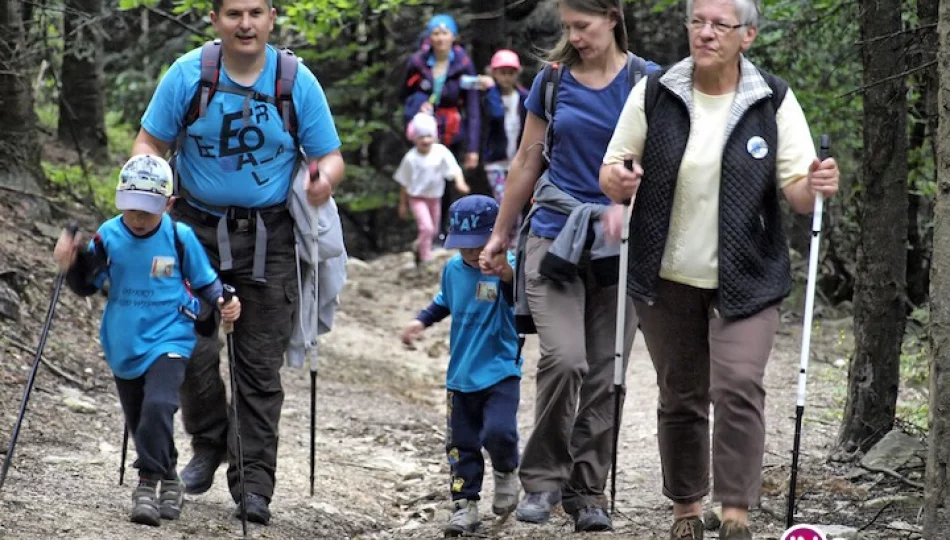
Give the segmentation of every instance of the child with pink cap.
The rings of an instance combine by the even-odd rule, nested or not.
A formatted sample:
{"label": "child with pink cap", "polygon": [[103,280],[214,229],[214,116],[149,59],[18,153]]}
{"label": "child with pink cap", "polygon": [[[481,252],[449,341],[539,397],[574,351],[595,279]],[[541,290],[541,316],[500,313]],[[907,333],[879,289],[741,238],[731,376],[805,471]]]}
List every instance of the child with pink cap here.
{"label": "child with pink cap", "polygon": [[446,181],[454,181],[459,194],[468,194],[470,190],[464,178],[462,170],[452,152],[443,144],[436,142],[437,132],[437,122],[431,114],[419,113],[414,116],[407,131],[415,146],[406,153],[393,176],[394,180],[401,185],[400,200],[398,210],[400,219],[406,219],[410,209],[417,225],[418,234],[414,247],[417,265],[431,260],[432,242],[441,219],[441,200],[444,193]]}
{"label": "child with pink cap", "polygon": [[524,105],[528,92],[517,83],[522,70],[519,56],[513,50],[501,49],[493,54],[490,64],[491,76],[480,76],[479,85],[483,91],[482,104],[484,133],[481,153],[489,185],[495,198],[500,204],[503,196],[508,170],[518,148],[526,116],[526,110]]}

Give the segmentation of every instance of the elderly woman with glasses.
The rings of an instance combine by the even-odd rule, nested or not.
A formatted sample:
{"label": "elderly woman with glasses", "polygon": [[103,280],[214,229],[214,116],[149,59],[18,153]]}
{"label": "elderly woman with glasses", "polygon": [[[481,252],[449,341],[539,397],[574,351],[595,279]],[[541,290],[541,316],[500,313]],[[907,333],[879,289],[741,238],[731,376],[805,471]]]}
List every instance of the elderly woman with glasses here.
{"label": "elderly woman with glasses", "polygon": [[[797,213],[810,212],[817,195],[832,196],[838,189],[839,172],[834,159],[817,160],[807,121],[795,95],[782,80],[759,69],[742,55],[756,39],[759,12],[754,0],[689,0],[687,25],[691,55],[665,71],[651,75],[633,89],[620,116],[600,173],[601,189],[616,202],[634,199],[630,230],[630,258],[628,287],[658,377],[658,438],[663,477],[663,493],[674,502],[670,540],[703,539],[702,502],[710,490],[709,403],[714,407],[712,450],[713,499],[723,503],[722,540],[751,540],[747,511],[759,501],[765,435],[763,378],[779,321],[778,305],[791,289],[790,257],[781,219],[780,192]],[[626,159],[635,161],[632,172],[623,165]]]}

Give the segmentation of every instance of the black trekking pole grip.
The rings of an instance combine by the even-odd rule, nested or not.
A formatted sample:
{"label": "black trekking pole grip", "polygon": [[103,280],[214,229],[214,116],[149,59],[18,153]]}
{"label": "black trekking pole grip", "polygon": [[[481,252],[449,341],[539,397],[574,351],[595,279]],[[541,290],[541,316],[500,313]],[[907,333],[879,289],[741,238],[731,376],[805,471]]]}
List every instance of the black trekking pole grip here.
{"label": "black trekking pole grip", "polygon": [[822,134],[820,138],[819,161],[823,161],[830,156],[830,136],[827,134]]}
{"label": "black trekking pole grip", "polygon": [[75,237],[78,232],[79,227],[77,223],[75,222],[70,222],[68,226],[67,227],[67,232],[69,233],[70,237]]}
{"label": "black trekking pole grip", "polygon": [[[223,301],[223,305],[227,304],[233,299],[236,294],[236,289],[232,286],[224,283],[222,294]],[[230,334],[233,330],[233,323],[227,322],[222,322],[222,327],[226,333]]]}
{"label": "black trekking pole grip", "polygon": [[[634,163],[634,159],[624,159],[624,167],[629,171],[633,171]],[[631,199],[629,198],[623,201],[623,205],[629,207],[631,203]]]}

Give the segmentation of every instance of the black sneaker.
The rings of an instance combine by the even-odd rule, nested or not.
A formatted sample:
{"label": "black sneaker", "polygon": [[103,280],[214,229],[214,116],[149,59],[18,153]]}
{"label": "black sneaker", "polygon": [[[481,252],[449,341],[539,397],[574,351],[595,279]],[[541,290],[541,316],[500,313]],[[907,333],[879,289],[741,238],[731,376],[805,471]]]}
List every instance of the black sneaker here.
{"label": "black sneaker", "polygon": [[[269,500],[264,496],[254,493],[249,493],[246,495],[247,501],[247,521],[264,525],[268,525],[271,518],[271,513],[269,509]],[[238,501],[234,516],[239,519],[241,518],[241,503]]]}
{"label": "black sneaker", "polygon": [[223,461],[224,456],[223,452],[202,451],[197,453],[193,457],[181,472],[180,478],[185,485],[185,493],[195,495],[207,492],[211,487],[213,483],[215,473],[217,469]]}
{"label": "black sneaker", "polygon": [[130,521],[151,526],[158,526],[162,523],[156,493],[157,483],[151,480],[141,478],[132,495],[133,505],[130,515]]}
{"label": "black sneaker", "polygon": [[573,516],[575,523],[575,532],[591,532],[612,531],[612,522],[610,516],[606,513],[604,509],[598,506],[580,508]]}
{"label": "black sneaker", "polygon": [[181,512],[184,501],[184,485],[180,478],[175,478],[162,480],[160,485],[159,494],[159,509],[161,518],[169,520],[174,520],[180,517]]}

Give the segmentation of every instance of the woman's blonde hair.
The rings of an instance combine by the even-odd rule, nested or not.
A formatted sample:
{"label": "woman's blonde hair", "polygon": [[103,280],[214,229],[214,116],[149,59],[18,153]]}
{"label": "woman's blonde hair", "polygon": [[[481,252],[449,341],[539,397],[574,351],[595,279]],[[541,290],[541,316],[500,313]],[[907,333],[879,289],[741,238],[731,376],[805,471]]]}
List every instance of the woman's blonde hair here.
{"label": "woman's blonde hair", "polygon": [[[586,14],[606,16],[612,19],[616,22],[614,33],[615,42],[620,51],[626,51],[628,47],[628,38],[622,8],[622,0],[559,0],[558,5]],[[568,66],[572,66],[580,63],[581,57],[569,40],[569,35],[565,32],[559,41],[548,54],[546,60],[552,63],[556,62]]]}

